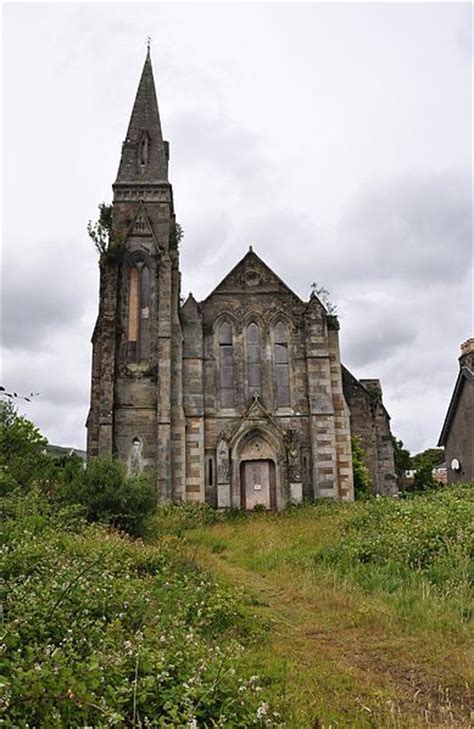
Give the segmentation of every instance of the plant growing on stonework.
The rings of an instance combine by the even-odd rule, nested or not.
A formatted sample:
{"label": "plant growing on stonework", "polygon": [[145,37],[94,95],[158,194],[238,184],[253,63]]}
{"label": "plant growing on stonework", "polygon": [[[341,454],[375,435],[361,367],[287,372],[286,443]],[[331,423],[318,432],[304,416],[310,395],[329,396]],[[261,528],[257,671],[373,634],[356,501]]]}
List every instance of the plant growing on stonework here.
{"label": "plant growing on stonework", "polygon": [[112,204],[101,203],[98,207],[99,209],[99,218],[94,224],[90,219],[87,226],[88,233],[101,260],[118,260],[121,256],[123,249],[123,243],[112,238]]}
{"label": "plant growing on stonework", "polygon": [[178,222],[174,222],[171,227],[170,238],[171,248],[177,248],[182,239],[184,235],[184,231],[182,227]]}
{"label": "plant growing on stonework", "polygon": [[325,286],[321,286],[314,282],[311,285],[312,293],[314,293],[325,307],[329,315],[336,316],[338,315],[338,307],[331,299],[329,290]]}
{"label": "plant growing on stonework", "polygon": [[360,499],[369,498],[371,495],[371,479],[369,471],[365,463],[365,452],[361,445],[360,436],[352,436],[351,440],[352,450],[353,474],[355,498]]}
{"label": "plant growing on stonework", "polygon": [[93,242],[96,249],[100,256],[105,255],[110,244],[112,220],[112,206],[102,202],[99,206],[99,219],[93,224],[91,220],[88,221],[87,229],[89,236]]}

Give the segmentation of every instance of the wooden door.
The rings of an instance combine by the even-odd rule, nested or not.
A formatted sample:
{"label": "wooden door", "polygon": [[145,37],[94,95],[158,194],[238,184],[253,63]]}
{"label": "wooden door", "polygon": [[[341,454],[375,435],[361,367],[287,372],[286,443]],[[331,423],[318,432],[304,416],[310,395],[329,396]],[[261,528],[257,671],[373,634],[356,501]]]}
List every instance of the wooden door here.
{"label": "wooden door", "polygon": [[266,509],[275,508],[274,465],[270,460],[254,460],[252,461],[244,461],[241,468],[242,492],[242,507],[248,510],[252,509],[257,505],[263,505]]}

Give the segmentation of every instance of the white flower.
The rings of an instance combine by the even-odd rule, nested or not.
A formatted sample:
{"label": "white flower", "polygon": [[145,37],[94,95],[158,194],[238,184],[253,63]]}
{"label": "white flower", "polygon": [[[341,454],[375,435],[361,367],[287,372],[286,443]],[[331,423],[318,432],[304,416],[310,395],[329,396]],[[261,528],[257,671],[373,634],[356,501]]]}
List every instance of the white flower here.
{"label": "white flower", "polygon": [[188,721],[187,725],[187,729],[199,729],[198,727],[198,723],[195,717],[192,717],[192,719]]}
{"label": "white flower", "polygon": [[263,719],[266,715],[268,711],[269,705],[265,702],[264,702],[258,707],[257,711],[256,716],[257,714],[257,719]]}

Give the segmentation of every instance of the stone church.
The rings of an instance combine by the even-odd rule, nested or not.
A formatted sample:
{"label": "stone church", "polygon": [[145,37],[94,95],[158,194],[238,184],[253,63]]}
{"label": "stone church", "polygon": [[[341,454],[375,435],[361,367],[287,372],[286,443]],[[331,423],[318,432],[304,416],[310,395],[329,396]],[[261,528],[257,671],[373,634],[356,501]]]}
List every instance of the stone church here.
{"label": "stone church", "polygon": [[357,380],[340,362],[338,318],[329,314],[315,293],[306,302],[293,292],[251,248],[204,300],[197,302],[191,294],[183,305],[180,296],[179,229],[175,221],[172,188],[168,178],[169,146],[163,139],[149,50],[136,96],[113,191],[110,251],[101,257],[99,314],[93,335],[91,405],[87,421],[88,457],[117,455],[131,471],[145,469],[156,475],[157,491],[160,501],[205,501],[218,508],[235,507],[250,509],[258,505],[277,510],[306,498],[354,499],[351,435],[360,435],[375,493],[387,494],[396,492],[391,432],[379,380]]}

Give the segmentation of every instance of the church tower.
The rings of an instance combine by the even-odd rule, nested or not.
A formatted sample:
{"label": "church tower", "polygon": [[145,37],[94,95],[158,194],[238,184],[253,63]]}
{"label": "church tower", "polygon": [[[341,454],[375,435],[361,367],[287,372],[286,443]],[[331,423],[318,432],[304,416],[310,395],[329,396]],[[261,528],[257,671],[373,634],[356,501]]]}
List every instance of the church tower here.
{"label": "church tower", "polygon": [[101,256],[99,313],[93,336],[91,403],[87,424],[87,457],[116,456],[127,463],[130,471],[146,469],[156,474],[158,497],[164,501],[181,498],[184,491],[184,419],[182,403],[182,333],[179,319],[180,279],[178,243],[179,236],[174,214],[172,188],[168,178],[169,145],[163,138],[149,49],[148,49],[121,155],[117,178],[113,186],[112,218],[109,250]]}
{"label": "church tower", "polygon": [[305,498],[354,499],[351,436],[357,435],[364,450],[374,493],[387,494],[396,490],[390,418],[383,404],[379,380],[358,380],[341,363],[338,320],[315,294],[303,301],[251,248],[203,301],[191,296],[180,306],[179,229],[175,219],[172,190],[168,177],[169,147],[163,138],[150,55],[148,50],[122,151],[113,196],[109,245],[100,257],[100,296],[98,317],[93,336],[91,403],[88,419],[88,458],[105,456],[119,458],[131,473],[147,471],[156,482],[157,497],[161,502],[202,501],[219,508],[282,509]]}

